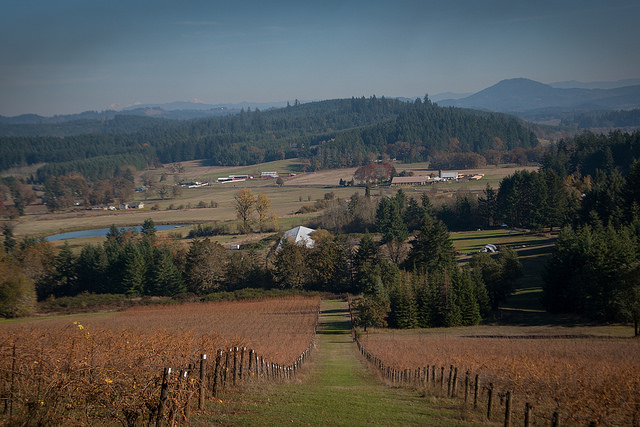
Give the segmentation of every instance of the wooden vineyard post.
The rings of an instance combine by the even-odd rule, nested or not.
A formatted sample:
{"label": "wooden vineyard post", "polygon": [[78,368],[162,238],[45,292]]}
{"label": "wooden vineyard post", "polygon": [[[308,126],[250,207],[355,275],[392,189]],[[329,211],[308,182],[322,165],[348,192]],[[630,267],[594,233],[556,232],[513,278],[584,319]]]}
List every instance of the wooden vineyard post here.
{"label": "wooden vineyard post", "polygon": [[488,389],[488,395],[487,414],[487,419],[490,420],[491,418],[492,401],[493,393],[493,383],[490,383]]}
{"label": "wooden vineyard post", "polygon": [[[190,391],[187,396],[187,397],[184,409],[184,416],[187,421],[187,423],[190,418],[191,410],[191,402],[192,394]],[[189,366],[186,372],[187,379],[187,385],[189,382],[189,377],[191,377],[192,376],[195,369],[195,364],[189,364]]]}
{"label": "wooden vineyard post", "polygon": [[453,365],[450,365],[450,368],[447,382],[448,386],[447,392],[447,396],[451,396],[452,392],[451,393],[452,389],[453,369]]}
{"label": "wooden vineyard post", "polygon": [[243,373],[244,360],[245,358],[246,347],[244,347],[241,349],[240,362],[239,377],[240,381],[242,381]]}
{"label": "wooden vineyard post", "polygon": [[222,356],[222,350],[217,350],[214,369],[213,386],[212,393],[213,397],[217,397],[217,389],[219,374]]}
{"label": "wooden vineyard post", "polygon": [[444,372],[445,368],[443,367],[441,367],[440,378],[440,388],[442,392],[444,385]]}
{"label": "wooden vineyard post", "polygon": [[476,374],[475,378],[474,389],[474,402],[473,406],[475,410],[477,407],[478,396],[479,386],[479,374]]}
{"label": "wooden vineyard post", "polygon": [[451,393],[451,397],[456,397],[456,387],[457,381],[458,369],[456,366],[454,369],[452,384]]}
{"label": "wooden vineyard post", "polygon": [[225,360],[223,370],[223,376],[222,387],[225,388],[226,386],[228,370],[229,370],[229,358],[230,352],[226,352],[225,355]]}
{"label": "wooden vineyard post", "polygon": [[205,396],[205,376],[206,362],[207,358],[206,354],[202,354],[200,359],[199,386],[199,393],[198,410],[202,410],[204,406]]}
{"label": "wooden vineyard post", "polygon": [[236,384],[237,377],[238,371],[237,367],[238,357],[238,347],[234,347],[233,350],[233,385],[235,388]]}
{"label": "wooden vineyard post", "polygon": [[552,427],[559,427],[560,423],[559,420],[559,416],[558,412],[553,412],[552,416],[552,420],[551,423]]}
{"label": "wooden vineyard post", "polygon": [[528,402],[526,403],[525,404],[525,408],[524,423],[524,427],[529,427],[531,422],[531,419],[532,407]]}
{"label": "wooden vineyard post", "polygon": [[429,369],[428,364],[427,366],[423,368],[423,372],[424,382],[423,384],[425,388],[428,386],[429,382]]}
{"label": "wooden vineyard post", "polygon": [[161,426],[162,420],[164,413],[164,407],[167,399],[168,387],[168,378],[171,373],[171,368],[164,368],[161,386],[160,400],[159,401],[156,420],[156,425],[157,427]]}
{"label": "wooden vineyard post", "polygon": [[467,370],[465,374],[464,391],[464,398],[465,406],[468,402],[469,382],[470,380],[470,372],[468,371]]}
{"label": "wooden vineyard post", "polygon": [[511,418],[512,398],[512,394],[510,390],[506,393],[505,414],[505,419],[504,426],[507,427],[511,427]]}
{"label": "wooden vineyard post", "polygon": [[255,359],[255,353],[253,349],[250,349],[249,351],[248,370],[248,374],[250,377],[253,373],[254,376],[255,374],[256,373],[251,370],[256,368],[253,367],[254,357]]}

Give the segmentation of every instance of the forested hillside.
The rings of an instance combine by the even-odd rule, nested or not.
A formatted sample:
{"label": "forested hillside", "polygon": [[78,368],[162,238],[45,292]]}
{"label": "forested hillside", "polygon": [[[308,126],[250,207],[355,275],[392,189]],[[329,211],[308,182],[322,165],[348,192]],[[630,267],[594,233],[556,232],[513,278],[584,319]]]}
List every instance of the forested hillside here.
{"label": "forested hillside", "polygon": [[[520,147],[529,148],[537,146],[537,139],[520,120],[507,115],[482,113],[452,108],[441,108],[426,99],[407,102],[387,98],[365,97],[289,105],[283,109],[244,111],[236,115],[191,121],[156,120],[120,116],[95,126],[92,132],[65,136],[0,137],[0,169],[44,162],[49,163],[38,171],[39,181],[48,175],[57,175],[78,171],[90,179],[108,178],[117,166],[134,165],[137,169],[151,164],[203,159],[215,165],[245,165],[299,156],[308,160],[309,170],[361,165],[383,156],[405,161],[427,161],[440,152],[485,154],[491,150],[505,151]],[[77,123],[78,129],[83,130],[86,124]],[[55,125],[51,125],[51,134],[55,134]]]}

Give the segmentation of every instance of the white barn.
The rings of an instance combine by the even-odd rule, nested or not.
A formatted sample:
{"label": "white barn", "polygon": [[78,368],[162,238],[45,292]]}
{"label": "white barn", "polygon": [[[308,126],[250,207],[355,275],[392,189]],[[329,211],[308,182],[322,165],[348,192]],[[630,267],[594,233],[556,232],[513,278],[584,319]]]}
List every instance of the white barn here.
{"label": "white barn", "polygon": [[283,240],[287,239],[289,242],[306,246],[308,248],[312,248],[315,242],[309,235],[316,230],[303,226],[299,226],[292,229],[285,231],[282,237],[278,246],[279,250],[282,246]]}

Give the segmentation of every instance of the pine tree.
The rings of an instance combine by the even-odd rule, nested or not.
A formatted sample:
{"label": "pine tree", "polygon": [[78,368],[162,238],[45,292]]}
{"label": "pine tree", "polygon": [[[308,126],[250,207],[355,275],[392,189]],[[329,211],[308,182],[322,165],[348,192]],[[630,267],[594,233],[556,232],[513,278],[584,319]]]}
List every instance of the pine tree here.
{"label": "pine tree", "polygon": [[13,228],[10,224],[5,222],[2,227],[2,233],[4,237],[4,242],[3,242],[5,253],[11,253],[16,246],[16,241],[13,232]]}
{"label": "pine tree", "polygon": [[54,296],[72,296],[77,294],[76,258],[67,240],[57,255],[55,263],[56,268],[54,288],[52,289]]}
{"label": "pine tree", "polygon": [[141,234],[142,234],[150,239],[154,239],[156,235],[156,228],[154,222],[151,218],[147,218],[144,222],[141,228]]}
{"label": "pine tree", "polygon": [[431,327],[433,314],[432,311],[432,298],[428,278],[426,274],[419,274],[414,270],[412,277],[412,284],[413,292],[415,297],[416,309],[417,326],[423,328]]}
{"label": "pine tree", "polygon": [[404,329],[409,328],[414,328],[418,325],[416,300],[411,285],[402,280],[401,282],[397,283],[390,289],[389,296],[390,306],[388,322],[391,327]]}
{"label": "pine tree", "polygon": [[442,269],[454,260],[454,251],[448,230],[442,221],[432,219],[429,215],[424,215],[422,219],[422,224],[415,238],[411,243],[412,247],[405,265],[409,268],[423,270],[429,273]]}
{"label": "pine tree", "polygon": [[458,296],[458,304],[460,308],[461,316],[461,324],[464,326],[469,326],[478,324],[481,320],[480,308],[475,293],[474,284],[470,268],[467,264],[457,276],[458,283],[456,287]]}
{"label": "pine tree", "polygon": [[103,293],[108,292],[107,279],[108,260],[103,246],[89,245],[83,247],[77,261],[78,291],[86,291],[93,293]]}
{"label": "pine tree", "polygon": [[478,198],[478,208],[480,215],[483,220],[485,227],[492,227],[496,225],[498,213],[497,204],[497,194],[495,190],[488,184],[487,185],[482,196]]}
{"label": "pine tree", "polygon": [[462,316],[455,287],[450,275],[448,269],[444,269],[441,282],[439,284],[438,289],[440,299],[438,309],[438,316],[441,323],[437,326],[448,327],[458,326],[462,324]]}
{"label": "pine tree", "polygon": [[146,267],[143,256],[138,249],[138,247],[131,242],[129,242],[124,246],[123,255],[123,260],[124,270],[122,275],[121,292],[125,293],[129,296],[140,296],[144,294],[145,290],[145,279]]}
{"label": "pine tree", "polygon": [[175,265],[172,252],[168,247],[154,249],[154,262],[152,270],[151,293],[153,295],[172,296],[186,291],[186,287],[183,282],[181,274]]}

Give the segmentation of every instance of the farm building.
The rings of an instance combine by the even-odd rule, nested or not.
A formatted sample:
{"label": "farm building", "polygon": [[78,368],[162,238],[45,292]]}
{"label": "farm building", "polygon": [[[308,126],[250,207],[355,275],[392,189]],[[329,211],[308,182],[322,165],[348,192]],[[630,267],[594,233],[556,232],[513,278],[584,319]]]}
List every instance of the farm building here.
{"label": "farm building", "polygon": [[221,177],[217,178],[217,182],[219,183],[244,181],[248,179],[253,179],[253,176],[247,175],[230,175],[227,177]]}
{"label": "farm building", "polygon": [[458,181],[459,175],[458,177],[458,172],[445,172],[439,171],[439,176],[440,180],[445,181],[450,181],[454,182]]}
{"label": "farm building", "polygon": [[303,245],[309,248],[313,247],[315,242],[309,235],[316,230],[302,226],[299,226],[292,229],[285,231],[282,237],[278,246],[278,249],[281,249],[282,243],[285,239],[293,243]]}
{"label": "farm building", "polygon": [[197,188],[205,186],[209,185],[208,184],[208,182],[192,181],[188,181],[190,182],[181,182],[180,185],[181,187],[186,188]]}
{"label": "farm building", "polygon": [[142,202],[133,202],[129,203],[123,203],[120,205],[120,209],[126,210],[129,209],[143,209],[144,207],[144,203]]}
{"label": "farm building", "polygon": [[260,178],[277,178],[279,177],[278,172],[261,172]]}
{"label": "farm building", "polygon": [[393,177],[391,184],[391,186],[414,185],[425,185],[429,184],[433,182],[430,176],[407,176],[405,177]]}

